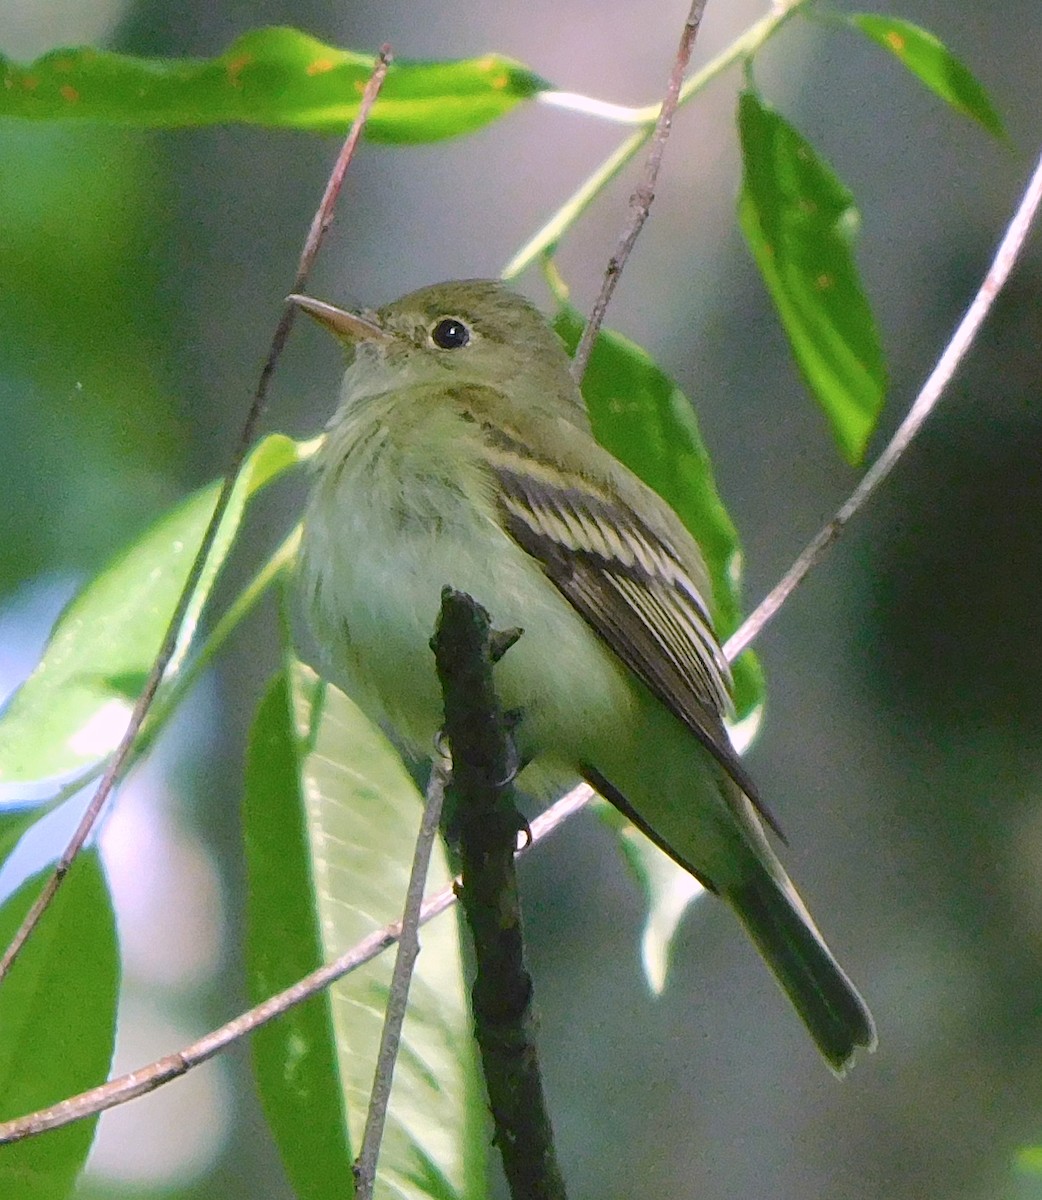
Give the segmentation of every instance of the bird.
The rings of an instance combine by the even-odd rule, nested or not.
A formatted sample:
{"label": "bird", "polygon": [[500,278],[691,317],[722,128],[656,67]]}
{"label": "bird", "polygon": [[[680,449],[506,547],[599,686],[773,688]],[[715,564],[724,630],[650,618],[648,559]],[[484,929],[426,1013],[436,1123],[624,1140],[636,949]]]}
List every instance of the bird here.
{"label": "bird", "polygon": [[735,913],[832,1071],[842,1077],[860,1048],[875,1049],[876,1027],[864,1001],[827,946],[768,838],[765,826],[777,827],[728,737],[726,719],[732,711],[730,671],[713,626],[711,582],[698,544],[667,502],[595,440],[566,348],[536,306],[498,281],[469,279],[430,285],[374,311],[354,313],[301,294],[289,299],[334,334],[348,355],[339,401],[318,454],[302,527],[299,580],[324,672],[415,756],[428,752],[441,724],[441,695],[430,644],[444,586],[468,593],[488,611],[496,627],[524,632],[493,670],[503,706],[522,714],[515,733],[524,791],[548,799],[584,779]]}

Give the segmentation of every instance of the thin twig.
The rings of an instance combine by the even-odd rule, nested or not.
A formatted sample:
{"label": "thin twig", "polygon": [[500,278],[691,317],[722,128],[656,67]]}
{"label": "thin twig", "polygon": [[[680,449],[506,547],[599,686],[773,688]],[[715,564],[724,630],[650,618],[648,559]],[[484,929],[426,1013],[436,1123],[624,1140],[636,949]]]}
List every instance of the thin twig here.
{"label": "thin twig", "polygon": [[441,757],[437,756],[433,762],[402,915],[397,953],[390,986],[365,1127],[360,1152],[353,1168],[356,1200],[371,1200],[375,1184],[378,1158],[384,1130],[411,982],[420,948],[418,933],[423,907],[423,895],[433,846],[438,833],[446,782],[446,767]]}
{"label": "thin twig", "polygon": [[[659,107],[653,106],[648,109],[648,118],[642,127],[623,141],[516,253],[501,272],[503,280],[514,279],[536,261],[553,252],[560,240],[610,183],[636,155],[653,135]],[[683,83],[678,100],[678,107],[682,106],[735,64],[751,57],[788,21],[807,4],[809,0],[776,0],[769,13],[755,22],[717,56]],[[546,93],[539,97],[546,103]]]}
{"label": "thin twig", "polygon": [[847,523],[867,502],[907,450],[941,399],[956,370],[972,345],[997,296],[1005,284],[1019,256],[1042,199],[1042,160],[1040,156],[1020,203],[998,247],[991,265],[971,303],[938,361],[891,440],[844,503],[808,544],[786,573],[725,645],[724,652],[729,661],[734,661],[754,640],[825,554]]}
{"label": "thin twig", "polygon": [[[8,1144],[85,1119],[149,1093],[209,1060],[222,1050],[372,960],[399,940],[400,921],[375,931],[333,962],[326,964],[284,990],[176,1052],[52,1106],[0,1124],[0,1145]],[[547,837],[589,802],[593,794],[589,786],[579,785],[531,823],[532,842],[522,848],[522,854]],[[420,926],[449,909],[456,901],[454,890],[458,880],[426,900],[420,912]]]}
{"label": "thin twig", "polygon": [[[128,725],[76,829],[48,879],[0,959],[0,977],[2,981],[53,898],[89,836],[107,800],[128,763],[134,745],[165,674],[177,650],[181,627],[207,562],[239,472],[252,443],[266,402],[268,386],[296,314],[296,307],[286,303],[274,334],[254,395],[209,522],[144,687],[133,708]],[[301,291],[330,221],[340,186],[390,62],[390,49],[383,47],[362,98],[359,111],[343,145],[305,241],[291,291]]]}
{"label": "thin twig", "polygon": [[642,177],[631,197],[629,218],[606,270],[601,291],[594,305],[575,353],[571,372],[578,382],[582,380],[593,345],[619,278],[647,218],[653,201],[658,174],[680,95],[684,74],[690,61],[707,0],[692,0],[692,5],[684,25],[680,41],[652,138],[651,146]]}

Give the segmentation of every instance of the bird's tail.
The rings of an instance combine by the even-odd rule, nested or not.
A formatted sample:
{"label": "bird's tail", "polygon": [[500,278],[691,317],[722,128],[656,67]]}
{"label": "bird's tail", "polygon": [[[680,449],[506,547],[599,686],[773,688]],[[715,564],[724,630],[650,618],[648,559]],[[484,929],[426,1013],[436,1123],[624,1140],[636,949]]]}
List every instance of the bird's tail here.
{"label": "bird's tail", "polygon": [[730,903],[810,1033],[832,1070],[842,1077],[859,1046],[874,1049],[877,1041],[874,1023],[868,1008],[829,950],[795,890],[784,877],[776,879],[765,864],[757,863],[753,876],[726,894]]}

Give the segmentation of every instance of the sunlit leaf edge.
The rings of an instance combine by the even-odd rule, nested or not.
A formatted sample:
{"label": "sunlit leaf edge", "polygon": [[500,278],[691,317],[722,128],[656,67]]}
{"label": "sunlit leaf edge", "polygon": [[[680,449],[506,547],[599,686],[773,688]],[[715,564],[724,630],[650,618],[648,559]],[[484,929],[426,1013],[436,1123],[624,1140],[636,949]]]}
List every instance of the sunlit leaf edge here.
{"label": "sunlit leaf edge", "polygon": [[[314,886],[307,858],[300,780],[301,757],[307,750],[298,737],[293,718],[288,662],[271,682],[258,707],[249,738],[243,804],[243,828],[247,873],[246,972],[251,1003],[260,1002],[322,965],[321,939],[313,903]],[[330,1200],[343,1194],[343,1181],[350,1177],[352,1159],[335,1050],[328,989],[323,991],[255,1033],[250,1046],[259,1095],[283,1163],[300,1200]]]}
{"label": "sunlit leaf edge", "polygon": [[[117,742],[133,701],[122,689],[132,677],[143,683],[174,608],[174,603],[216,501],[219,484],[210,484],[190,495],[151,523],[143,533],[122,548],[78,591],[56,620],[38,665],[8,699],[0,715],[0,780],[6,795],[18,785],[80,773],[102,759]],[[247,503],[256,493],[312,452],[314,443],[299,443],[281,434],[272,434],[259,441],[245,462],[197,588],[190,602],[167,678],[176,672],[192,640],[201,610],[232,547]],[[133,670],[96,661],[98,642],[111,602],[134,605],[134,619],[150,627],[150,647],[134,659]],[[110,641],[124,656],[134,637],[145,637],[143,625],[131,637],[126,624],[113,619]],[[80,734],[98,719],[104,706],[113,707],[112,717],[87,745],[79,746]],[[63,704],[70,717],[62,719]]]}

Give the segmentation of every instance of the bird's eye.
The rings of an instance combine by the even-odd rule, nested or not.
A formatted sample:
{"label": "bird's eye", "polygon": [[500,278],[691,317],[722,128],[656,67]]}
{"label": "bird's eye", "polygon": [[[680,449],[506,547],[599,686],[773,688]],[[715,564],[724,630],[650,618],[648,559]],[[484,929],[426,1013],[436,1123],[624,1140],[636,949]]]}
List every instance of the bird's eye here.
{"label": "bird's eye", "polygon": [[468,344],[471,336],[468,326],[458,318],[452,317],[444,317],[437,321],[430,330],[430,337],[434,344],[441,349],[450,350],[460,348]]}

